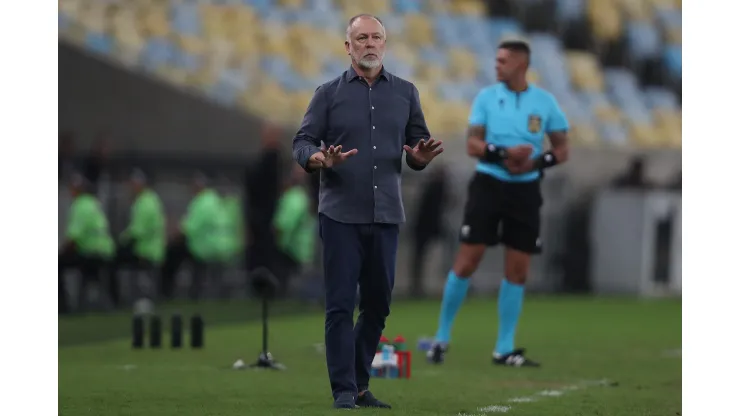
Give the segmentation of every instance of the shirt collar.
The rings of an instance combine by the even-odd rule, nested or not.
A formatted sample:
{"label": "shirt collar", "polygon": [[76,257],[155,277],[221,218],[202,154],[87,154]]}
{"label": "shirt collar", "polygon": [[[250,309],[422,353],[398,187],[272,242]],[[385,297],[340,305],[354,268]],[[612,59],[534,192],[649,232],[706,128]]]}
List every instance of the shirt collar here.
{"label": "shirt collar", "polygon": [[[351,65],[348,70],[345,73],[345,78],[347,82],[350,82],[356,79],[361,77],[360,74],[359,76]],[[388,80],[390,75],[383,66],[380,71],[378,79],[379,78],[384,78]]]}

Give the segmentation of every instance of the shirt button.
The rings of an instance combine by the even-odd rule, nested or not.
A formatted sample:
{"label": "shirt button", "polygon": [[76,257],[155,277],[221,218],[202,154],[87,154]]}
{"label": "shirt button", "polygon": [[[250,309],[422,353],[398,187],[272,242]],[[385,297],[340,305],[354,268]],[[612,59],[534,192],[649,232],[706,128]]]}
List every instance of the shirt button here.
{"label": "shirt button", "polygon": [[373,146],[373,149],[376,149],[376,146]]}
{"label": "shirt button", "polygon": [[372,91],[372,88],[369,88],[370,91]]}
{"label": "shirt button", "polygon": [[376,127],[374,126],[372,126],[373,131]]}
{"label": "shirt button", "polygon": [[377,189],[377,186],[374,186],[375,189]]}
{"label": "shirt button", "polygon": [[374,166],[374,169],[377,169],[377,166]]}
{"label": "shirt button", "polygon": [[371,109],[374,110],[374,106],[372,106]]}

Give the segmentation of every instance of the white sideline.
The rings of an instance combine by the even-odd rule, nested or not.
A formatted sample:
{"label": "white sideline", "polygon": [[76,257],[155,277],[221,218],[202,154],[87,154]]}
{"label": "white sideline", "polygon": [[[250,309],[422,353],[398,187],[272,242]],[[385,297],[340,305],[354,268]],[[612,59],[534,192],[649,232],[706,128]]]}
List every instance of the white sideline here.
{"label": "white sideline", "polygon": [[[606,379],[600,380],[589,380],[574,384],[564,386],[558,389],[549,389],[538,392],[530,396],[515,397],[508,400],[507,403],[529,403],[538,401],[550,397],[559,397],[571,392],[588,388],[600,386],[608,386],[613,383]],[[491,413],[505,413],[512,409],[512,405],[491,405],[477,408],[477,413],[466,413],[460,412],[455,416],[484,416]]]}

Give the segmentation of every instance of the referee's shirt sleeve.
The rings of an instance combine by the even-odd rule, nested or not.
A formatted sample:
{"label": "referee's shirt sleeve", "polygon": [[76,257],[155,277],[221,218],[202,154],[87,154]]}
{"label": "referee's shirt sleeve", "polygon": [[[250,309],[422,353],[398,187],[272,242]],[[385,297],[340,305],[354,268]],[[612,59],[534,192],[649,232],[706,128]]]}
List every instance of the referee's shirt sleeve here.
{"label": "referee's shirt sleeve", "polygon": [[293,140],[292,148],[294,160],[307,171],[311,172],[307,165],[310,156],[320,151],[321,140],[324,139],[327,126],[327,118],[328,104],[325,91],[325,84],[317,88],[309,104],[300,127]]}
{"label": "referee's shirt sleeve", "polygon": [[[408,121],[405,129],[406,143],[409,147],[414,148],[421,140],[430,138],[431,136],[427,126],[420,102],[419,92],[416,86],[411,83],[410,112]],[[406,163],[411,169],[419,171],[424,169],[427,165],[419,165],[406,153]]]}
{"label": "referee's shirt sleeve", "polygon": [[568,131],[569,129],[569,123],[564,113],[560,107],[557,101],[554,97],[551,97],[550,113],[546,123],[545,130],[546,133]]}
{"label": "referee's shirt sleeve", "polygon": [[468,120],[468,124],[471,126],[486,126],[487,122],[486,111],[485,105],[486,101],[487,90],[483,90],[478,93],[473,102],[471,107],[470,114]]}

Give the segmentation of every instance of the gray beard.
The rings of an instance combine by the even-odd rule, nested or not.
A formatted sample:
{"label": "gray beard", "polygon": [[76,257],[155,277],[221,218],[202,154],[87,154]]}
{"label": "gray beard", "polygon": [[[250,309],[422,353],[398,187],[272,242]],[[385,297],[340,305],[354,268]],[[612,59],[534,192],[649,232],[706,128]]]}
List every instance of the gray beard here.
{"label": "gray beard", "polygon": [[377,59],[362,59],[357,62],[358,66],[363,69],[375,69],[381,66],[382,62],[383,61],[379,58]]}

